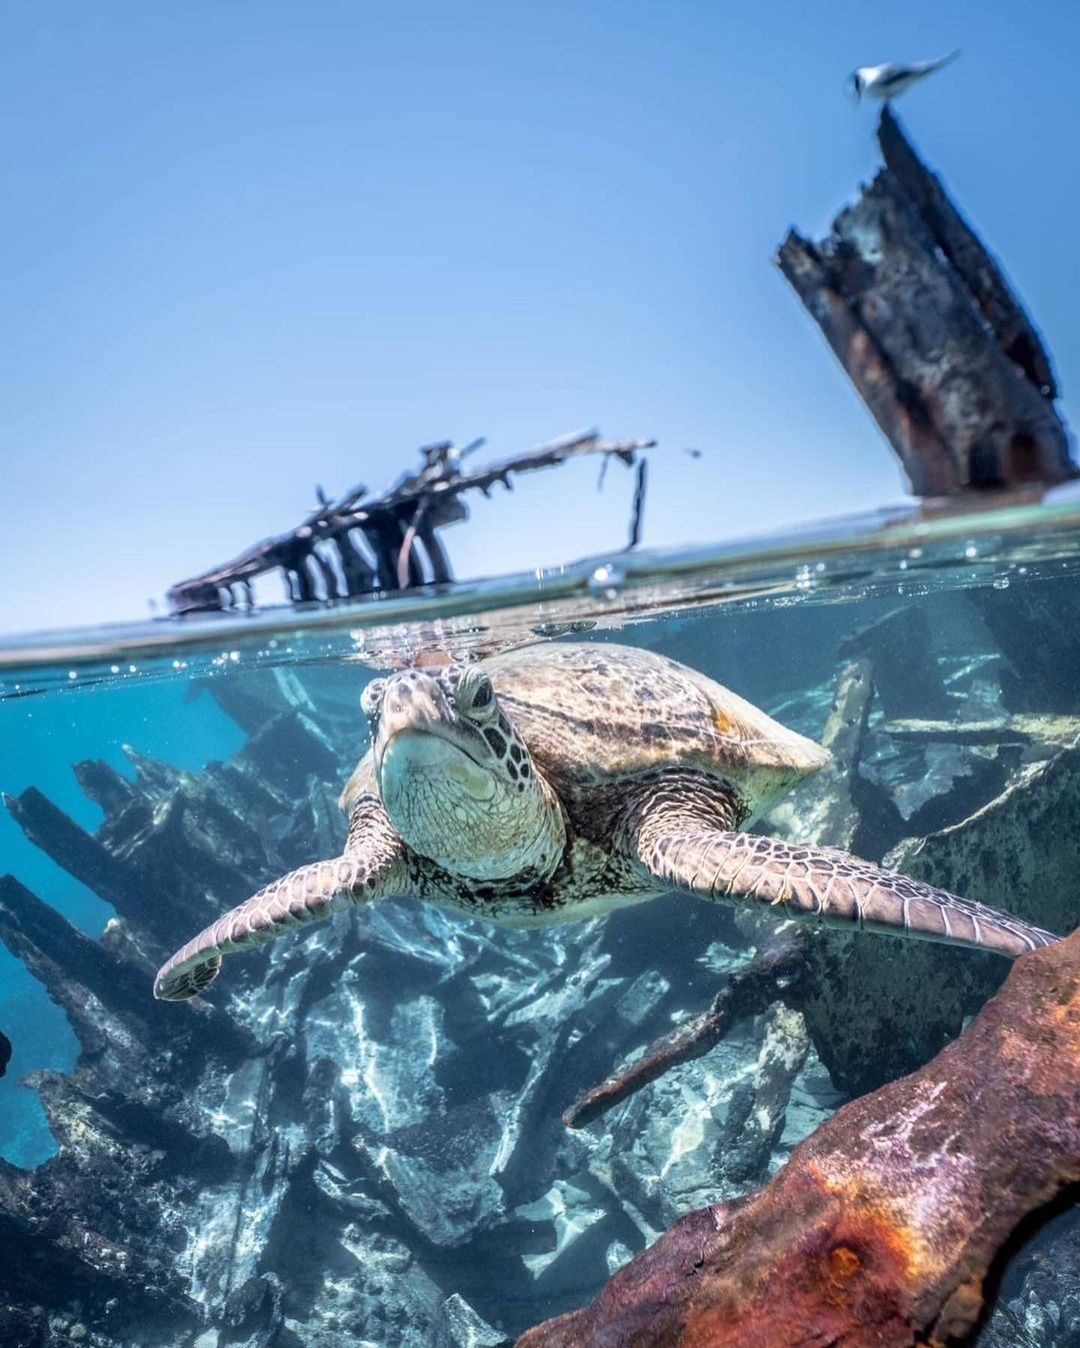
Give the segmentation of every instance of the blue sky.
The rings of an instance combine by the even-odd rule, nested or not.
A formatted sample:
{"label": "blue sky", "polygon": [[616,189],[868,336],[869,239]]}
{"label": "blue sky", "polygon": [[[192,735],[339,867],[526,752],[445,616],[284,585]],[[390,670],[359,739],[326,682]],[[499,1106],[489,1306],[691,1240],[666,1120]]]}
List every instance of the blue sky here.
{"label": "blue sky", "polygon": [[[613,435],[656,435],[644,541],[656,545],[719,539],[898,499],[902,485],[889,451],[769,258],[790,224],[817,233],[876,166],[872,113],[844,98],[843,78],[855,64],[932,56],[963,46],[963,59],[897,104],[909,131],[1006,266],[1048,339],[1067,395],[1080,385],[1075,222],[1080,203],[1074,144],[1080,120],[1080,7],[1072,3],[760,3],[432,0],[158,4],[46,0],[7,8],[0,74],[0,182],[5,260],[0,360],[0,631],[143,616],[168,585],[296,522],[319,481],[333,494],[360,480],[379,487],[409,464],[420,443],[486,434],[493,457],[590,423]],[[523,480],[509,503],[475,507],[474,520],[445,536],[460,576],[569,560],[623,542],[632,483],[614,470],[599,498],[592,466]]]}

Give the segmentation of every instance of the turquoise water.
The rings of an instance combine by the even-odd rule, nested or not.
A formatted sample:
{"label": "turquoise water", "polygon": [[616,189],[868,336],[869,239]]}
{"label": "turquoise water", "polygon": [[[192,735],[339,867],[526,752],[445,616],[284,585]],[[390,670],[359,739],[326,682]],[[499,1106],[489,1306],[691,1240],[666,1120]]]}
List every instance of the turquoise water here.
{"label": "turquoise water", "polygon": [[[1080,735],[1080,512],[1068,503],[927,521],[895,515],[707,553],[618,556],[552,572],[394,600],[0,642],[0,789],[13,798],[33,787],[149,886],[139,898],[169,913],[204,898],[198,865],[221,890],[266,882],[255,856],[315,860],[319,838],[341,828],[331,801],[368,742],[358,697],[367,680],[428,655],[482,656],[533,640],[616,642],[658,650],[708,674],[808,736],[824,734],[839,667],[857,650],[875,663],[876,694],[858,772],[865,783],[856,841],[878,852],[970,817],[1038,753],[1054,754]],[[237,1198],[228,1271],[216,1264],[211,1247],[223,1237],[191,1192],[235,1198],[218,1169],[174,1192],[159,1175],[154,1207],[130,1219],[141,1232],[168,1208],[183,1295],[158,1324],[162,1343],[194,1343],[184,1315],[216,1315],[246,1279],[275,1277],[288,1287],[277,1343],[428,1343],[456,1294],[486,1323],[508,1333],[589,1299],[609,1272],[682,1211],[762,1182],[852,1088],[810,1047],[773,1141],[741,1177],[709,1152],[734,1123],[731,1094],[751,1073],[760,1046],[745,1025],[722,1047],[610,1116],[591,1142],[561,1134],[559,1076],[589,1078],[707,1004],[718,982],[755,944],[726,910],[674,897],[596,923],[509,935],[467,919],[387,903],[302,942],[228,961],[212,1003],[256,1036],[242,1063],[200,1068],[189,1007],[152,1008],[176,1042],[173,1077],[185,1080],[185,1103],[154,1094],[163,1140],[174,1126],[225,1138],[262,1197]],[[54,1157],[58,1143],[26,1075],[47,1068],[123,1095],[127,1071],[149,1072],[173,1051],[166,1036],[146,1059],[107,1040],[81,1052],[70,1018],[17,957],[0,946],[0,1024],[14,1048],[0,1091],[0,1156],[27,1171]],[[33,842],[9,811],[0,811],[0,868],[95,941],[117,909]],[[146,818],[106,811],[82,789],[73,767],[98,759],[134,786]],[[314,1124],[312,1071],[325,1060],[344,1072],[326,1124]],[[258,1113],[310,1161],[268,1170]],[[914,742],[907,722],[983,726],[983,740]],[[320,1267],[298,1262],[285,1237],[320,1211]],[[1058,718],[1014,753],[985,728],[1014,726],[1020,716]],[[986,957],[945,952],[988,996],[1006,969]],[[911,1069],[941,1046],[899,1035],[888,1073]],[[172,853],[145,841],[175,799],[185,802]],[[813,800],[800,795],[770,822],[773,831],[806,829]],[[1027,917],[1063,927],[1075,901],[1061,889]],[[151,1342],[135,1308],[125,1326],[102,1327],[103,1343]],[[152,964],[160,940],[130,916],[122,924]],[[493,1141],[455,1163],[445,1158],[491,1126]],[[586,1062],[581,1045],[591,1033],[608,1047]],[[136,963],[127,964],[135,995],[150,997]],[[154,888],[174,857],[176,890]],[[520,1139],[536,1133],[537,1176]],[[508,1123],[518,1100],[527,1100],[528,1123]],[[420,1198],[443,1185],[446,1193],[429,1213]],[[569,1033],[547,1040],[536,1028],[546,1022]]]}
{"label": "turquoise water", "polygon": [[[181,768],[197,770],[214,758],[225,758],[239,747],[244,737],[236,725],[209,700],[196,716],[189,713],[184,682],[173,678],[97,686],[81,696],[8,697],[0,703],[0,742],[3,746],[3,792],[11,796],[36,786],[84,829],[94,831],[101,823],[103,811],[80,790],[71,764],[98,757],[128,777],[135,775],[121,746],[129,743],[148,756],[165,759]],[[19,1025],[19,1048],[8,1077],[0,1085],[0,1155],[22,1166],[34,1166],[55,1150],[35,1094],[18,1085],[18,1075],[44,1067],[71,1070],[79,1047],[65,1019],[16,957],[0,946],[0,1027]],[[111,906],[59,867],[49,856],[29,842],[7,811],[0,811],[0,866],[56,908],[80,930],[98,937],[113,912]]]}

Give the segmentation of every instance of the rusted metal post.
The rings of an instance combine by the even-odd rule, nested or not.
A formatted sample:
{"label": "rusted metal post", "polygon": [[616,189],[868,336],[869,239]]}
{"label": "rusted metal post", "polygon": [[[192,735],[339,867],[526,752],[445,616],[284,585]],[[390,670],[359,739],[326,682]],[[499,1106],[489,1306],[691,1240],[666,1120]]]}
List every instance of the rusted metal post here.
{"label": "rusted metal post", "polygon": [[924,166],[887,106],[877,132],[886,165],[853,204],[838,215],[827,238],[816,244],[791,231],[779,250],[777,263],[813,317],[898,456],[916,496],[950,496],[972,490],[1051,486],[1076,476],[1067,430],[1054,404],[1059,392],[1045,347],[1000,267],[949,199],[939,179]]}

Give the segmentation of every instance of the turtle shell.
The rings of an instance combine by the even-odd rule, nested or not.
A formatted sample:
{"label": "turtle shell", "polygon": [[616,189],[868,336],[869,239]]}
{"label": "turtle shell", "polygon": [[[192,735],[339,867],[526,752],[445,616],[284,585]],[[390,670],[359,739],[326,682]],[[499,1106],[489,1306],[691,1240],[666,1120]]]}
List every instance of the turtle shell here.
{"label": "turtle shell", "polygon": [[752,818],[802,778],[825,765],[831,757],[826,749],[776,722],[758,708],[706,676],[663,655],[648,650],[606,643],[554,643],[516,649],[483,661],[501,705],[515,725],[540,768],[557,791],[574,794],[672,767],[696,768],[731,784],[742,795]]}
{"label": "turtle shell", "polygon": [[[513,722],[539,768],[564,801],[580,804],[594,790],[674,767],[695,768],[727,782],[743,797],[749,822],[790,787],[830,761],[828,750],[778,723],[755,706],[704,675],[665,656],[643,649],[604,643],[553,643],[521,647],[483,661],[504,712]],[[361,761],[342,794],[341,804],[348,814],[361,791],[377,791],[370,751]]]}

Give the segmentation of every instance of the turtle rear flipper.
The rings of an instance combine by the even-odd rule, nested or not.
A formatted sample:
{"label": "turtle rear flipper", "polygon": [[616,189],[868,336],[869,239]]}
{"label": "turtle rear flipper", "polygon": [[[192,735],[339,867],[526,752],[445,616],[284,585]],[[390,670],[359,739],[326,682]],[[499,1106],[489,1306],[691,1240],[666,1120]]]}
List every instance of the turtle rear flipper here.
{"label": "turtle rear flipper", "polygon": [[777,915],[991,950],[1012,958],[1061,938],[994,908],[952,894],[833,849],[800,844],[727,830],[725,819],[696,799],[684,782],[681,802],[672,799],[673,793],[641,801],[632,814],[631,843],[641,862],[657,881],[708,899],[755,900],[776,908]]}
{"label": "turtle rear flipper", "polygon": [[154,997],[169,1001],[186,1000],[201,993],[219,974],[223,955],[265,944],[294,929],[326,918],[336,911],[372,901],[398,891],[404,879],[404,849],[378,803],[364,797],[354,811],[343,857],[302,866],[267,886],[196,936],[164,964],[155,978]]}

